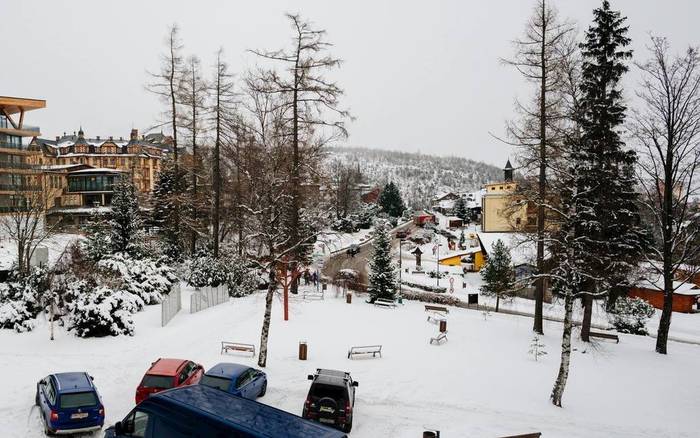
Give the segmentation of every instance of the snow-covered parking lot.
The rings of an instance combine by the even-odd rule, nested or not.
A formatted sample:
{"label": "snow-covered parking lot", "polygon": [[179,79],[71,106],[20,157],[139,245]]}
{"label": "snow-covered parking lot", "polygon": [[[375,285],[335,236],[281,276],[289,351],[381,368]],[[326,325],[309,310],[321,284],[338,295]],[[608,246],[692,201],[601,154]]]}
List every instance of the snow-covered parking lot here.
{"label": "snow-covered parking lot", "polygon": [[[577,343],[563,409],[554,407],[547,401],[558,366],[560,324],[548,321],[543,340],[549,354],[536,361],[527,353],[532,338],[531,319],[451,308],[448,321],[449,341],[441,346],[429,345],[429,338],[437,333],[437,327],[427,322],[423,304],[410,302],[394,310],[374,308],[357,295],[350,305],[332,295],[321,301],[304,301],[295,297],[291,303],[290,321],[283,322],[280,301],[275,300],[267,371],[269,382],[267,394],[261,401],[300,415],[308,387],[306,376],[318,367],[348,370],[359,383],[352,437],[420,437],[425,427],[441,429],[443,437],[491,438],[541,430],[544,438],[639,437],[697,437],[697,412],[700,407],[700,380],[697,376],[700,359],[700,346],[672,343],[668,357],[653,353],[653,339],[622,334],[620,344],[601,342],[584,351]],[[56,340],[50,343],[45,325],[28,334],[0,331],[0,366],[3,371],[0,399],[0,421],[3,437],[33,437],[42,435],[38,413],[32,407],[36,380],[52,372],[85,370],[92,374],[105,402],[108,425],[120,420],[133,406],[134,390],[151,362],[158,357],[178,357],[196,360],[208,368],[223,360],[255,365],[255,360],[241,356],[220,356],[220,340],[258,343],[265,295],[257,294],[193,314],[180,312],[165,329],[160,327],[160,307],[154,305],[135,315],[136,331],[133,337],[81,339],[58,329]],[[384,358],[348,360],[346,354],[349,346],[382,343]],[[308,341],[309,359],[301,362],[297,359],[298,341]]]}

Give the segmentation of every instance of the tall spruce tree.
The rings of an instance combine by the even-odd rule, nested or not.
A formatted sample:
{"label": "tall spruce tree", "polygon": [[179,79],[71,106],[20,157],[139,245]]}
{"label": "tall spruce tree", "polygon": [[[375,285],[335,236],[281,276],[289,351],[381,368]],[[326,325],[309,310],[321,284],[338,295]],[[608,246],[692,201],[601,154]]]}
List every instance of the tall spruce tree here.
{"label": "tall spruce tree", "polygon": [[373,243],[373,256],[370,262],[369,286],[368,291],[370,295],[370,302],[374,302],[378,298],[394,300],[397,284],[395,266],[392,260],[391,253],[391,238],[388,231],[388,225],[384,223],[379,223],[376,228]]}
{"label": "tall spruce tree", "polygon": [[638,259],[644,238],[641,229],[637,226],[639,215],[634,170],[636,155],[634,151],[627,149],[620,135],[620,130],[624,122],[626,109],[620,82],[623,74],[629,70],[626,61],[632,57],[632,51],[624,49],[632,42],[627,36],[628,27],[624,25],[626,18],[621,16],[620,12],[611,10],[609,2],[604,0],[601,8],[594,10],[594,23],[586,33],[585,42],[581,44],[583,60],[581,89],[582,93],[581,146],[573,158],[580,166],[578,181],[579,193],[586,193],[581,198],[579,236],[586,236],[587,252],[593,255],[590,261],[592,267],[601,279],[587,288],[591,293],[583,294],[584,314],[581,338],[587,342],[589,338],[593,298],[604,295],[624,280]]}
{"label": "tall spruce tree", "polygon": [[[158,175],[153,194],[153,222],[159,226],[161,236],[164,241],[166,254],[176,260],[181,260],[185,233],[180,224],[180,215],[182,203],[180,198],[187,195],[187,184],[185,171],[182,167],[176,166],[172,160],[164,162]],[[176,178],[176,172],[180,176]]]}
{"label": "tall spruce tree", "polygon": [[404,204],[397,186],[392,182],[388,182],[382,191],[378,199],[378,204],[381,206],[382,210],[392,217],[400,217],[405,209],[405,205]]}
{"label": "tall spruce tree", "polygon": [[117,252],[128,253],[133,255],[137,252],[142,240],[142,221],[139,210],[138,201],[133,183],[128,176],[122,176],[114,185],[112,202],[109,217],[109,240],[111,244],[112,252]]}
{"label": "tall spruce tree", "polygon": [[492,250],[484,267],[480,272],[484,284],[480,287],[483,294],[496,297],[496,312],[499,312],[500,299],[514,296],[515,280],[515,276],[513,268],[511,265],[511,256],[509,250],[500,238],[492,246]]}
{"label": "tall spruce tree", "polygon": [[619,131],[626,115],[619,81],[627,69],[625,62],[631,57],[631,52],[625,49],[630,43],[624,21],[619,12],[610,10],[609,1],[604,1],[601,7],[594,10],[594,21],[586,33],[586,40],[581,46],[583,61],[581,70],[580,97],[571,116],[572,128],[562,152],[558,195],[561,201],[560,226],[550,240],[549,250],[553,265],[554,291],[563,298],[565,311],[560,366],[551,396],[553,405],[560,407],[570,368],[573,302],[582,297],[585,307],[582,335],[584,341],[588,340],[593,299],[603,297],[623,282],[638,259],[640,250],[646,239],[638,224],[637,198],[634,191],[633,170],[636,160],[634,152],[626,150]]}
{"label": "tall spruce tree", "polygon": [[471,223],[471,214],[470,210],[466,207],[466,201],[461,196],[455,201],[454,210],[454,215],[462,220],[465,225]]}

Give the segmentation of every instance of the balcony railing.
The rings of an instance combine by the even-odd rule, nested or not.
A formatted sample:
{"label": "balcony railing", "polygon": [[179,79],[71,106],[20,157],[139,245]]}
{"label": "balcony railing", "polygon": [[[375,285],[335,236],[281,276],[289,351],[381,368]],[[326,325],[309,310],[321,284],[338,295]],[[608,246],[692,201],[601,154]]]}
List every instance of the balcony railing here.
{"label": "balcony railing", "polygon": [[21,184],[16,185],[16,184],[0,184],[0,191],[6,191],[29,192],[34,192],[43,190],[41,186],[37,185]]}
{"label": "balcony railing", "polygon": [[23,163],[9,162],[5,161],[0,161],[0,169],[6,168],[17,169],[38,169],[41,167],[35,164]]}
{"label": "balcony railing", "polygon": [[0,206],[0,213],[24,212],[29,211],[29,207],[27,206]]}

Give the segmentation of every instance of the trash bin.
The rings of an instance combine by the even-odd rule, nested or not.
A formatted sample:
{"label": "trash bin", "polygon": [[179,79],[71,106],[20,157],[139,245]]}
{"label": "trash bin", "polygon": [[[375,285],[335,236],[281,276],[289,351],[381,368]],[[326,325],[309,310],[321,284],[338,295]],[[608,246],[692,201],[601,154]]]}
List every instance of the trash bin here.
{"label": "trash bin", "polygon": [[401,296],[399,296],[397,300],[398,302],[398,304],[403,304],[403,297]]}
{"label": "trash bin", "polygon": [[438,435],[433,431],[424,431],[423,434],[423,438],[437,438]]}
{"label": "trash bin", "polygon": [[445,319],[441,319],[439,323],[439,330],[442,334],[443,333],[447,332],[447,322]]}
{"label": "trash bin", "polygon": [[307,343],[305,342],[300,342],[299,345],[299,360],[307,360]]}
{"label": "trash bin", "polygon": [[351,304],[352,302],[352,295],[349,291],[346,295],[346,302],[347,304]]}
{"label": "trash bin", "polygon": [[327,283],[322,283],[322,290],[325,291],[327,290]]}

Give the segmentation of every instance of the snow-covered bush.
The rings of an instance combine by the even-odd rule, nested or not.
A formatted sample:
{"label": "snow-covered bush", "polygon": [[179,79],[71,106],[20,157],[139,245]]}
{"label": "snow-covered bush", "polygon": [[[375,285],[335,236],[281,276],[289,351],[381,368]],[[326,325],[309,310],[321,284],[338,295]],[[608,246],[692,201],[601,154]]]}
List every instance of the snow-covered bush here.
{"label": "snow-covered bush", "polygon": [[117,253],[106,256],[98,262],[98,269],[106,276],[112,276],[118,288],[138,296],[144,305],[159,304],[162,300],[162,296],[169,293],[170,288],[177,279],[174,269],[162,262],[149,259],[134,259],[123,253]]}
{"label": "snow-covered bush", "polygon": [[189,264],[189,270],[185,279],[190,286],[197,287],[211,286],[215,287],[228,282],[229,276],[228,269],[223,259],[219,258],[218,259],[206,254],[202,254],[192,259]]}
{"label": "snow-covered bush", "polygon": [[234,255],[215,258],[205,253],[200,253],[200,255],[192,259],[189,264],[189,271],[185,279],[189,285],[195,287],[201,287],[210,286],[215,287],[223,284],[227,284],[230,296],[237,297],[248,295],[258,289],[258,285],[260,281],[256,273],[243,258]]}
{"label": "snow-covered bush", "polygon": [[449,275],[448,272],[444,271],[439,271],[439,272],[435,270],[430,270],[432,271],[428,271],[428,276],[431,278],[444,278],[448,276]]}
{"label": "snow-covered bush", "polygon": [[70,300],[66,305],[69,315],[67,323],[68,330],[73,331],[80,337],[97,337],[127,335],[133,335],[134,325],[132,316],[142,305],[139,297],[129,292],[121,290],[114,290],[105,286],[99,286],[92,289],[84,280],[80,280],[68,285],[68,293]]}
{"label": "snow-covered bush", "polygon": [[249,295],[258,289],[259,279],[254,269],[251,268],[245,260],[238,257],[229,257],[227,260],[229,271],[229,276],[227,281],[229,294],[232,297],[240,297]]}
{"label": "snow-covered bush", "polygon": [[640,298],[619,297],[608,314],[609,320],[618,332],[642,335],[647,335],[646,322],[654,315],[655,309],[650,303]]}
{"label": "snow-covered bush", "polygon": [[445,293],[448,289],[445,287],[439,286],[429,285],[418,283],[403,280],[401,283],[409,287],[421,289],[430,292],[441,293]]}
{"label": "snow-covered bush", "polygon": [[342,218],[333,222],[331,226],[331,230],[341,233],[352,233],[358,231],[359,227],[357,225],[352,219],[348,218]]}
{"label": "snow-covered bush", "polygon": [[0,328],[12,329],[18,332],[31,331],[35,325],[35,319],[42,308],[42,296],[48,288],[47,280],[48,274],[45,269],[35,268],[30,274],[22,277],[18,273],[12,272],[7,282],[0,283]]}
{"label": "snow-covered bush", "polygon": [[435,304],[448,305],[455,306],[460,303],[460,300],[454,296],[430,292],[423,292],[402,290],[402,294],[403,298],[413,300]]}

